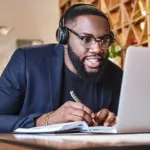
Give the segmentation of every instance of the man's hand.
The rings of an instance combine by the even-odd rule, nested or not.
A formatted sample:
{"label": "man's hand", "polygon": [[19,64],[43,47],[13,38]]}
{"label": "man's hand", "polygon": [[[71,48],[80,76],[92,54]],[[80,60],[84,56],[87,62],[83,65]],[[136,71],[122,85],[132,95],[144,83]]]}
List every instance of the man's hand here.
{"label": "man's hand", "polygon": [[[91,123],[92,119],[93,118],[95,117],[94,113],[87,107],[81,103],[80,102],[76,102],[68,101],[55,111],[50,114],[48,118],[48,124],[51,125],[51,124],[64,123],[74,121],[84,121],[88,123],[89,124]],[[40,126],[44,125],[44,119],[46,116],[46,114],[45,114],[40,117],[36,119],[36,126]]]}
{"label": "man's hand", "polygon": [[105,126],[112,126],[116,124],[116,118],[115,114],[111,112],[107,109],[102,109],[102,110],[96,113],[95,118],[94,118],[96,123],[93,123],[94,126],[102,125]]}

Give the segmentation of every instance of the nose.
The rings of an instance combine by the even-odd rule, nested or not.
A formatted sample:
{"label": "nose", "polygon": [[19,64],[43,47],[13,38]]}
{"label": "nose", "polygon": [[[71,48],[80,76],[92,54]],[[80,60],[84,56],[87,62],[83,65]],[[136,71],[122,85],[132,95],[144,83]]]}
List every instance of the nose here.
{"label": "nose", "polygon": [[104,52],[101,48],[99,44],[99,42],[95,42],[95,44],[93,44],[89,50],[91,53],[101,54],[105,53]]}

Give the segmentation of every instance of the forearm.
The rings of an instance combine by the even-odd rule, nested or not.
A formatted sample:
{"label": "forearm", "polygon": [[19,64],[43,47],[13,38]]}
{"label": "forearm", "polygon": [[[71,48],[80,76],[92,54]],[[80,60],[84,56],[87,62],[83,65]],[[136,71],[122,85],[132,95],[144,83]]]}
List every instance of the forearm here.
{"label": "forearm", "polygon": [[21,117],[23,116],[11,115],[0,115],[0,133],[9,133],[18,128],[27,128],[34,127],[35,125],[35,119],[42,115],[41,113],[34,113],[36,114],[27,115],[29,116],[25,116]]}
{"label": "forearm", "polygon": [[44,114],[35,119],[35,126],[44,126],[45,125],[44,122],[45,118],[47,114]]}

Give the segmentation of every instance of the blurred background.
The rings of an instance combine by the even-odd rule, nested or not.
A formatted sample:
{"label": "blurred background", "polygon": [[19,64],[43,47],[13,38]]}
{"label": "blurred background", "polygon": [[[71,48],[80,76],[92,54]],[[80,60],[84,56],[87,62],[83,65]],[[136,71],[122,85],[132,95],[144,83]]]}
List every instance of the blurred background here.
{"label": "blurred background", "polygon": [[109,50],[109,59],[115,63],[123,69],[125,56],[127,47],[131,45],[134,46],[139,46],[150,47],[150,14],[149,16],[150,8],[150,0],[0,0],[0,75],[8,62],[12,54],[17,48],[31,45],[35,45],[51,43],[56,43],[55,34],[56,30],[58,26],[60,16],[72,5],[79,2],[84,2],[89,3],[102,10],[107,16],[110,22],[112,32],[114,32],[116,41]]}
{"label": "blurred background", "polygon": [[55,33],[58,26],[59,18],[60,15],[59,10],[59,0],[0,0],[0,74],[1,74],[12,54],[16,49],[16,48],[25,46],[29,45],[33,45],[45,43],[56,43]]}

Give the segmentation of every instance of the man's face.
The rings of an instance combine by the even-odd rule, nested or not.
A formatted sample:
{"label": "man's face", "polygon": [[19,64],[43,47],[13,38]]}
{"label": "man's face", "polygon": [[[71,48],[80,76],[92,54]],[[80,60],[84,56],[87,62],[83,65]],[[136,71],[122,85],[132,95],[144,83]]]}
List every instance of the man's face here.
{"label": "man's face", "polygon": [[[72,33],[69,33],[68,50],[68,54],[71,61],[74,67],[79,75],[84,78],[93,78],[92,80],[97,77],[102,76],[103,72],[104,72],[104,68],[106,64],[108,53],[108,49],[103,50],[100,46],[98,42],[97,42],[89,47],[88,48],[83,44],[82,40]],[[96,39],[100,39],[101,37],[105,37],[105,35],[109,35],[110,33],[110,31],[108,23],[106,19],[102,17],[98,16],[90,15],[85,15],[81,16],[78,16],[73,23],[67,26],[67,27],[71,29],[83,37],[84,36],[93,37]]]}

